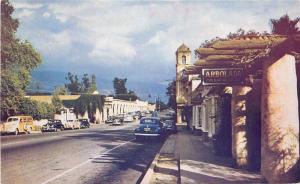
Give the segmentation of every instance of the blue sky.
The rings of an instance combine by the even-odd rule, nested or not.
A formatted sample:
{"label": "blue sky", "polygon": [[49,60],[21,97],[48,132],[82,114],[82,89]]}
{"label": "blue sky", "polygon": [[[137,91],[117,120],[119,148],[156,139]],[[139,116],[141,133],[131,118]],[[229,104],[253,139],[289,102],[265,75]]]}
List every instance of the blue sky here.
{"label": "blue sky", "polygon": [[240,28],[247,30],[254,29],[258,31],[270,31],[269,18],[278,18],[287,12],[293,18],[300,15],[300,1],[168,1],[113,1],[77,0],[47,0],[43,1],[31,0],[13,0],[12,3],[16,10],[14,14],[21,21],[18,33],[21,39],[28,39],[41,54],[43,58],[43,64],[37,69],[41,71],[46,70],[69,72],[69,71],[80,74],[87,73],[94,73],[105,78],[126,77],[132,81],[150,81],[161,84],[175,77],[175,51],[183,42],[194,51],[202,43],[217,36],[224,37],[230,32],[234,32]]}

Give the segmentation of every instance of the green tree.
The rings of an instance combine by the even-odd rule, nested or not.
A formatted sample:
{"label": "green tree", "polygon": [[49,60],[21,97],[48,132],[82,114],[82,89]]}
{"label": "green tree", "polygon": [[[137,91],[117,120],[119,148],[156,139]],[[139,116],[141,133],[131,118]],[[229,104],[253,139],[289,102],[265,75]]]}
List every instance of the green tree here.
{"label": "green tree", "polygon": [[91,84],[88,74],[84,74],[82,78],[81,87],[81,88],[80,92],[83,93],[88,93],[90,89],[91,85]]}
{"label": "green tree", "polygon": [[66,81],[67,81],[69,82],[65,84],[65,86],[71,94],[79,94],[81,91],[81,83],[80,83],[77,75],[74,75],[69,72],[68,73],[66,77],[65,76]]}
{"label": "green tree", "polygon": [[272,28],[272,32],[273,34],[286,35],[291,35],[295,34],[300,33],[299,27],[297,27],[298,22],[299,24],[300,18],[300,17],[295,18],[294,20],[290,19],[290,17],[286,14],[277,19],[271,19],[270,22]]}
{"label": "green tree", "polygon": [[127,78],[122,79],[120,78],[115,77],[113,81],[113,85],[114,89],[116,95],[121,94],[127,94],[127,90],[126,85]]}
{"label": "green tree", "polygon": [[63,92],[65,91],[61,90],[64,88],[58,87],[54,89],[53,95],[51,101],[56,113],[60,112],[60,110],[63,106],[63,104],[59,97],[59,95],[64,95]]}
{"label": "green tree", "polygon": [[59,86],[55,87],[55,88],[53,93],[60,95],[67,95],[68,93],[68,92],[65,86]]}
{"label": "green tree", "polygon": [[172,80],[168,85],[166,93],[167,96],[169,97],[167,105],[173,109],[176,109],[176,81],[174,80]]}
{"label": "green tree", "polygon": [[41,57],[28,41],[22,41],[16,37],[16,33],[19,23],[17,19],[11,17],[14,9],[8,0],[2,0],[1,3],[1,119],[5,119],[9,116],[14,114],[18,111],[18,107],[25,93],[25,88],[29,85],[30,81],[30,75],[32,70],[38,66],[42,61]]}
{"label": "green tree", "polygon": [[90,87],[89,92],[92,93],[97,90],[96,80],[96,76],[93,74],[91,79],[91,83]]}
{"label": "green tree", "polygon": [[46,119],[53,118],[55,109],[54,108],[52,104],[49,104],[45,102],[40,102],[27,98],[23,98],[19,101],[21,102],[18,108],[20,114],[30,115],[31,116],[35,119],[39,120],[40,119]]}

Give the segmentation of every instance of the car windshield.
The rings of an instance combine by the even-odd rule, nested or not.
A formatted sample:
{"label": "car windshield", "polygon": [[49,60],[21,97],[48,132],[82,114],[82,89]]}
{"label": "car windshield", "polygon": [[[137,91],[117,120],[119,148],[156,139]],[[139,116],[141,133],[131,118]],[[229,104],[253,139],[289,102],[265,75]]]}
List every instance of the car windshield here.
{"label": "car windshield", "polygon": [[159,124],[159,120],[157,119],[142,119],[140,122],[140,124]]}

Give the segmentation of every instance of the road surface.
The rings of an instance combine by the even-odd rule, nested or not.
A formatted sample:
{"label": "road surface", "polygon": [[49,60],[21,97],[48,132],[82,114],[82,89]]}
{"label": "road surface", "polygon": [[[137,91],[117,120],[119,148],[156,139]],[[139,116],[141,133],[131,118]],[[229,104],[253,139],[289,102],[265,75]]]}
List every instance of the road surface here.
{"label": "road surface", "polygon": [[133,132],[134,128],[138,126],[136,122],[117,127],[105,126],[79,130],[72,130],[60,132],[27,135],[9,136],[1,136],[1,184],[70,184],[83,183],[87,184],[94,183],[136,183],[141,180],[144,172],[159,150],[163,142],[150,140],[142,142],[137,142],[134,137]]}

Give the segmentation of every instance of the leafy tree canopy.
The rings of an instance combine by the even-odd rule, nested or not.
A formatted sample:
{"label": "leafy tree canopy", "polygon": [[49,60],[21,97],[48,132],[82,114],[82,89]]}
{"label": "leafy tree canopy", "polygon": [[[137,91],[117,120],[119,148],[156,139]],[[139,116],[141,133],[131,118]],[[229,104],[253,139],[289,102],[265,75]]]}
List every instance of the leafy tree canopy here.
{"label": "leafy tree canopy", "polygon": [[22,41],[16,37],[16,33],[19,23],[17,19],[11,17],[14,9],[8,0],[2,0],[1,3],[1,119],[5,119],[9,116],[14,114],[18,111],[18,107],[22,98],[24,97],[26,87],[29,85],[31,76],[30,78],[31,71],[39,65],[42,61],[40,54],[38,53],[28,41]]}
{"label": "leafy tree canopy", "polygon": [[166,95],[169,97],[167,105],[173,109],[176,109],[176,83],[175,79],[173,80],[169,83],[167,88]]}
{"label": "leafy tree canopy", "polygon": [[80,82],[78,76],[68,72],[66,78],[67,84],[66,82],[65,86],[71,94],[84,94],[88,93],[90,94],[97,90],[96,82],[96,78],[94,74],[92,75],[91,80],[88,74],[84,74]]}
{"label": "leafy tree canopy", "polygon": [[286,14],[277,19],[271,19],[270,22],[273,34],[286,35],[290,35],[300,33],[300,29],[299,27],[300,21],[300,17],[295,18],[294,20],[290,19],[290,17]]}
{"label": "leafy tree canopy", "polygon": [[127,78],[122,79],[120,78],[115,77],[113,81],[113,85],[114,89],[116,95],[121,94],[127,94],[127,90],[126,86]]}

